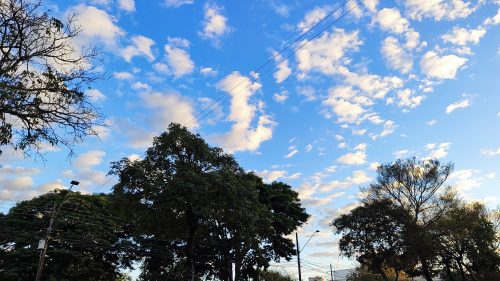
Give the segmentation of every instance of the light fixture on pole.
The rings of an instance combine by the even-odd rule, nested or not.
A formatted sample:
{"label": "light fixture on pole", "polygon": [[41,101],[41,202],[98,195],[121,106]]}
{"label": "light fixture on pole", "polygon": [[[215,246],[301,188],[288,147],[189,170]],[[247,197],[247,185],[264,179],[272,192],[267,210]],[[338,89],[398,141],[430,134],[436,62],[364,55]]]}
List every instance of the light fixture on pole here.
{"label": "light fixture on pole", "polygon": [[45,239],[41,239],[39,242],[38,247],[41,250],[39,259],[39,263],[36,277],[35,281],[40,281],[42,276],[45,261],[45,257],[48,249],[48,245],[53,226],[55,220],[63,205],[67,200],[68,197],[71,192],[72,187],[76,185],[80,185],[78,181],[72,180],[70,183],[71,185],[63,200],[56,210],[55,207],[53,208],[49,225]]}
{"label": "light fixture on pole", "polygon": [[309,242],[315,234],[319,232],[319,230],[316,230],[309,238],[302,248],[303,249],[300,249],[298,237],[298,233],[296,231],[296,248],[298,265],[298,269],[299,281],[302,281],[301,276],[301,269],[300,258],[300,254],[305,247]]}

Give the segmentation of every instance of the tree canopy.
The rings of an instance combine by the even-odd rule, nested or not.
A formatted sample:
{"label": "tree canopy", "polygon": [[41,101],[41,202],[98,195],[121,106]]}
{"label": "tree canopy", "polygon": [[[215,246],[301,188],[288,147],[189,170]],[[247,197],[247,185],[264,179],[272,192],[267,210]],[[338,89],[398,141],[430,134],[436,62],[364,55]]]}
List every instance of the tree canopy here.
{"label": "tree canopy", "polygon": [[72,15],[64,22],[49,15],[39,0],[0,0],[0,145],[8,145],[28,153],[32,152],[39,153],[43,145],[62,145],[71,148],[74,143],[80,141],[89,134],[95,134],[95,125],[101,124],[100,115],[83,90],[102,75],[95,71],[92,65],[99,54],[96,50],[75,45],[75,41],[81,30],[75,23],[76,16]]}
{"label": "tree canopy", "polygon": [[[116,218],[107,195],[88,195],[72,192],[63,206],[54,224],[54,229],[50,238],[43,278],[42,280],[114,280],[122,276],[120,270],[131,266],[133,258],[127,254],[127,235],[126,226]],[[12,207],[7,214],[0,216],[0,280],[15,281],[33,280],[36,274],[39,255],[37,248],[40,239],[45,238],[47,225],[56,205],[60,204],[68,191],[56,191],[35,198],[31,200],[21,202]]]}
{"label": "tree canopy", "polygon": [[235,265],[235,280],[245,280],[250,277],[258,277],[258,269],[269,267],[270,260],[277,260],[281,257],[290,259],[294,252],[292,241],[285,237],[307,220],[308,216],[301,204],[297,193],[284,183],[264,184],[261,178],[252,173],[245,172],[231,155],[226,154],[219,148],[211,147],[198,135],[190,133],[186,128],[176,124],[170,124],[168,131],[157,137],[142,160],[132,161],[126,158],[114,164],[111,172],[119,176],[119,182],[114,186],[113,195],[118,205],[133,223],[139,225],[140,230],[134,234],[134,239],[141,248],[140,253],[144,258],[142,279],[147,280],[196,280],[202,277],[232,280],[232,264]]}

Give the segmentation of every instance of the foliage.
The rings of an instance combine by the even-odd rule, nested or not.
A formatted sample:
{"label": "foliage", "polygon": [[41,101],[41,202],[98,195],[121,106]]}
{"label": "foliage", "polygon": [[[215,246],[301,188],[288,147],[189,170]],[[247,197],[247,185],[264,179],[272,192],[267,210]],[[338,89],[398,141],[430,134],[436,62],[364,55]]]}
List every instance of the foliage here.
{"label": "foliage", "polygon": [[81,31],[75,23],[75,16],[70,16],[66,23],[52,17],[47,12],[43,12],[41,2],[37,0],[0,0],[0,53],[0,145],[8,145],[28,153],[32,150],[38,154],[46,143],[53,145],[63,145],[71,148],[74,143],[82,140],[86,135],[95,134],[94,126],[101,123],[96,109],[89,103],[89,97],[84,94],[84,87],[103,76],[93,70],[91,65],[99,53],[93,49],[87,50],[73,44]]}
{"label": "foliage", "polygon": [[368,195],[368,200],[377,200],[386,199],[390,200],[397,206],[401,207],[412,218],[407,226],[409,234],[406,238],[409,248],[414,250],[412,255],[419,259],[419,266],[414,271],[410,272],[413,276],[422,275],[429,281],[431,281],[434,273],[434,266],[436,259],[439,235],[433,231],[436,223],[452,206],[454,195],[444,184],[453,170],[453,165],[450,163],[442,165],[438,160],[418,160],[414,158],[403,160],[398,160],[392,163],[380,165],[377,171],[377,178],[365,191]]}
{"label": "foliage", "polygon": [[259,280],[264,281],[295,281],[297,280],[290,275],[288,273],[270,270],[266,270],[264,271],[260,271],[259,274]]}
{"label": "foliage", "polygon": [[384,269],[389,268],[394,268],[398,275],[401,271],[409,268],[413,262],[410,258],[409,251],[405,238],[408,234],[407,226],[411,218],[401,207],[395,205],[389,200],[378,200],[368,202],[352,210],[349,214],[345,214],[335,219],[332,223],[338,234],[343,234],[339,242],[339,247],[342,254],[348,257],[352,257],[356,256],[358,261],[367,269],[373,272],[380,274],[384,280],[389,280]]}
{"label": "foliage", "polygon": [[[70,193],[54,223],[46,258],[43,280],[104,280],[113,280],[121,276],[119,269],[131,266],[132,257],[125,255],[123,250],[127,247],[125,230],[110,208],[110,203],[106,195],[83,195],[79,193]],[[68,191],[57,191],[40,196],[28,201],[21,202],[12,207],[6,215],[0,217],[0,225],[2,230],[0,234],[0,280],[13,281],[34,280],[36,274],[39,258],[38,241],[45,237],[48,223],[56,205],[60,204]]]}
{"label": "foliage", "polygon": [[140,226],[140,230],[135,233],[134,238],[139,246],[137,254],[144,257],[143,280],[195,280],[202,277],[229,280],[232,274],[232,264],[235,263],[235,281],[258,275],[257,269],[268,267],[271,260],[281,257],[290,258],[294,251],[292,240],[282,237],[290,233],[307,220],[308,216],[300,205],[297,193],[291,190],[290,186],[280,183],[265,185],[259,177],[242,169],[231,155],[226,154],[219,148],[210,147],[199,135],[194,135],[179,125],[171,124],[168,131],[156,138],[152,147],[148,149],[143,160],[135,161],[124,159],[113,164],[112,173],[119,175],[119,182],[115,185],[113,193],[117,204],[133,223]]}
{"label": "foliage", "polygon": [[[383,277],[379,274],[375,273],[373,273],[365,268],[365,267],[362,266],[355,269],[357,270],[351,273],[346,277],[346,281],[384,281]],[[394,269],[384,269],[384,271],[388,279],[391,280],[409,281],[410,279],[403,275],[403,276],[400,275],[396,276],[395,271]]]}

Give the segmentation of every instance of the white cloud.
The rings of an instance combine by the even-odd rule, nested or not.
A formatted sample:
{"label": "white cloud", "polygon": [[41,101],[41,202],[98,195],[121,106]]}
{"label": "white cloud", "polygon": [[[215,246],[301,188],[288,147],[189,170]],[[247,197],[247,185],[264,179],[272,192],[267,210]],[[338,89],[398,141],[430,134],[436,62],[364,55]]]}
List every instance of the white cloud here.
{"label": "white cloud", "polygon": [[283,170],[268,170],[266,169],[262,171],[254,171],[257,175],[263,178],[264,182],[269,183],[276,181],[279,179],[288,179],[295,180],[301,177],[301,173],[294,173],[290,175],[289,175],[287,171]]}
{"label": "white cloud", "polygon": [[113,73],[113,77],[114,77],[119,80],[129,80],[133,78],[133,74],[128,72],[115,72]]}
{"label": "white cloud", "polygon": [[86,97],[87,95],[89,99],[89,100],[93,102],[95,102],[102,101],[106,99],[106,97],[102,92],[97,89],[90,89],[85,92]]}
{"label": "white cloud", "polygon": [[409,89],[405,89],[397,93],[397,97],[399,101],[397,105],[401,107],[414,108],[418,106],[419,106],[426,97],[423,95],[416,95],[414,91],[414,90]]}
{"label": "white cloud", "polygon": [[228,18],[222,15],[222,7],[212,4],[207,3],[204,7],[204,13],[203,30],[199,33],[202,38],[207,39],[212,41],[215,46],[220,46],[220,38],[225,35],[226,35],[232,31],[232,28],[227,24]]}
{"label": "white cloud", "polygon": [[284,90],[283,90],[279,93],[275,93],[273,94],[273,98],[276,102],[280,103],[284,103],[288,98],[288,91]]}
{"label": "white cloud", "polygon": [[428,17],[432,18],[436,21],[445,20],[453,20],[466,17],[473,12],[476,8],[471,7],[471,3],[466,1],[458,0],[406,0],[405,4],[407,11],[411,19],[421,20]]}
{"label": "white cloud", "polygon": [[181,124],[185,124],[190,121],[189,127],[198,127],[198,121],[194,116],[194,109],[191,103],[186,98],[175,92],[167,93],[154,92],[150,93],[140,93],[141,102],[142,100],[144,107],[154,110],[149,115],[151,119],[149,123],[153,126],[153,128],[159,131],[165,131],[171,122],[175,122]]}
{"label": "white cloud", "polygon": [[500,155],[500,146],[499,148],[493,149],[485,149],[481,150],[481,154],[486,155],[484,156],[490,157],[498,155]]}
{"label": "white cloud", "polygon": [[487,18],[484,22],[485,25],[493,25],[500,24],[500,7],[497,11],[496,15],[492,17]]}
{"label": "white cloud", "polygon": [[363,3],[367,10],[373,13],[377,11],[377,7],[379,3],[379,0],[365,0]]}
{"label": "white cloud", "polygon": [[372,102],[365,100],[356,100],[359,96],[357,92],[352,87],[346,86],[339,86],[329,90],[329,94],[328,98],[323,101],[323,105],[327,106],[330,110],[338,116],[338,122],[359,123],[361,118],[367,111],[362,105],[370,105]]}
{"label": "white cloud", "polygon": [[190,56],[188,52],[184,49],[187,45],[184,43],[180,44],[174,40],[170,40],[169,44],[165,45],[165,50],[167,58],[167,62],[170,69],[174,77],[180,77],[185,75],[190,74],[194,71],[195,65]]}
{"label": "white cloud", "polygon": [[329,12],[327,7],[316,7],[311,10],[307,12],[302,20],[297,24],[297,28],[299,29],[301,33],[305,33],[306,32],[325,17],[326,17]]}
{"label": "white cloud", "polygon": [[363,171],[357,170],[355,171],[354,171],[352,175],[340,181],[339,180],[335,180],[327,183],[320,183],[318,187],[318,189],[322,191],[323,192],[328,192],[334,189],[343,188],[348,188],[357,185],[364,184],[371,181],[371,178]]}
{"label": "white cloud", "polygon": [[366,156],[367,158],[366,151],[366,144],[361,144],[354,147],[357,151],[350,153],[345,154],[341,156],[337,159],[337,162],[347,165],[360,165],[366,163]]}
{"label": "white cloud", "polygon": [[403,47],[396,38],[392,37],[387,37],[382,43],[381,52],[387,63],[390,68],[398,70],[402,73],[407,73],[411,71],[413,64],[413,59],[411,55],[407,53]]}
{"label": "white cloud", "polygon": [[480,40],[486,33],[486,29],[480,27],[476,29],[470,29],[460,28],[455,26],[451,32],[446,34],[441,37],[446,42],[451,43],[457,45],[464,46],[469,43],[478,44]]}
{"label": "white cloud", "polygon": [[179,7],[183,5],[193,4],[194,0],[164,0],[164,4],[168,7],[175,7],[173,8]]}
{"label": "white cloud", "polygon": [[317,99],[316,95],[316,91],[314,87],[307,85],[305,86],[300,86],[296,89],[298,94],[304,97],[306,101],[312,101]]}
{"label": "white cloud", "polygon": [[461,170],[455,171],[450,175],[450,180],[453,184],[453,187],[457,190],[461,192],[468,190],[473,189],[480,187],[485,178],[479,175],[481,171],[477,170],[469,169],[465,169]]}
{"label": "white cloud", "polygon": [[119,8],[125,11],[130,12],[134,12],[136,9],[135,5],[135,1],[133,0],[118,0],[118,2]]}
{"label": "white cloud", "polygon": [[211,76],[213,77],[218,75],[218,72],[212,68],[210,67],[201,67],[200,69],[200,73],[205,76]]}
{"label": "white cloud", "polygon": [[468,60],[454,55],[439,56],[436,52],[432,51],[428,51],[421,60],[420,65],[422,73],[430,77],[440,79],[454,79],[456,76],[458,70],[465,65]]}
{"label": "white cloud", "polygon": [[138,56],[142,56],[146,57],[149,61],[153,61],[155,58],[152,52],[152,46],[156,43],[151,39],[141,35],[132,37],[132,44],[120,50],[120,54],[127,62],[131,61],[133,57]]}
{"label": "white cloud", "polygon": [[288,148],[289,152],[289,153],[284,156],[284,158],[291,158],[296,155],[299,151],[296,147],[297,146],[291,146]]}
{"label": "white cloud", "polygon": [[406,157],[409,153],[409,150],[403,149],[405,150],[399,150],[394,152],[394,157],[398,159]]}
{"label": "white cloud", "polygon": [[305,151],[306,153],[310,152],[313,148],[313,145],[312,144],[308,144],[307,146],[306,144]]}
{"label": "white cloud", "polygon": [[[304,77],[309,72],[315,71],[323,74],[330,75],[338,72],[338,65],[350,62],[346,55],[347,51],[355,51],[363,43],[358,37],[358,31],[348,32],[337,28],[330,32],[326,32],[320,37],[313,40],[296,52],[296,59],[298,63],[297,67],[301,72],[298,77]],[[300,45],[305,44],[305,41],[301,41]]]}
{"label": "white cloud", "polygon": [[402,17],[399,10],[396,8],[385,8],[377,12],[377,15],[373,19],[373,23],[378,23],[381,29],[385,31],[389,31],[394,33],[401,34],[409,30],[409,24],[408,20]]}
{"label": "white cloud", "polygon": [[466,98],[466,99],[459,101],[455,102],[451,104],[446,107],[446,113],[449,114],[458,109],[461,109],[466,108],[471,105],[471,101],[470,98]]}
{"label": "white cloud", "polygon": [[74,13],[78,15],[77,19],[77,23],[81,26],[82,30],[76,40],[77,45],[82,46],[99,43],[103,44],[108,47],[116,47],[118,39],[126,33],[119,27],[115,23],[116,19],[105,11],[92,6],[88,6],[81,4],[70,9],[68,13]]}
{"label": "white cloud", "polygon": [[81,155],[77,158],[75,162],[75,166],[79,168],[90,167],[98,165],[102,163],[102,159],[107,154],[103,151],[99,150],[91,150]]}
{"label": "white cloud", "polygon": [[426,125],[431,126],[435,125],[437,122],[437,120],[435,119],[433,119],[431,120],[427,122],[426,121]]}
{"label": "white cloud", "polygon": [[[272,138],[273,130],[276,125],[272,118],[263,112],[264,103],[260,102],[256,105],[250,103],[251,96],[263,86],[257,82],[253,82],[247,77],[242,76],[239,72],[233,72],[218,83],[217,87],[232,96],[228,120],[234,122],[230,132],[213,136],[214,141],[222,145],[222,147],[231,152],[240,151],[254,151],[258,149],[261,143]],[[257,109],[262,113],[257,117],[256,125],[252,126],[252,122],[256,115]]]}
{"label": "white cloud", "polygon": [[450,147],[451,147],[451,143],[442,143],[438,144],[432,143],[430,143],[425,146],[425,150],[429,151],[429,155],[424,159],[439,159],[447,156],[448,152],[447,152]]}
{"label": "white cloud", "polygon": [[277,55],[279,54],[277,52],[273,52],[273,56],[275,61],[278,65],[277,64],[278,69],[277,70],[274,74],[274,78],[276,79],[276,83],[280,84],[281,83],[286,80],[291,73],[292,71],[290,67],[289,66],[288,61],[287,59],[283,59],[281,55]]}

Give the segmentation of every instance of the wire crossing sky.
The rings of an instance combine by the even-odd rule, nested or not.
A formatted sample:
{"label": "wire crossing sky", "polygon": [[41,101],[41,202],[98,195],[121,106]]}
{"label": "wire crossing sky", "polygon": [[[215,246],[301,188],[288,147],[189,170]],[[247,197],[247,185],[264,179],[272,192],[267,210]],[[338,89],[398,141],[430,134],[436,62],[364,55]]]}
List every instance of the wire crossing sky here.
{"label": "wire crossing sky", "polygon": [[[361,187],[370,184],[378,164],[405,157],[432,158],[455,163],[455,170],[449,181],[465,200],[480,200],[493,209],[499,204],[500,128],[500,0],[470,1],[457,0],[345,1],[300,1],[264,0],[245,1],[151,0],[44,0],[44,4],[55,17],[62,19],[75,12],[82,30],[75,44],[79,47],[94,45],[102,51],[102,63],[95,66],[106,72],[109,78],[98,82],[86,93],[106,117],[106,127],[98,127],[100,138],[90,137],[76,146],[77,158],[68,159],[66,150],[45,145],[46,163],[39,159],[24,159],[22,154],[2,147],[0,175],[0,210],[4,211],[15,202],[69,185],[72,179],[82,182],[77,189],[83,192],[108,192],[117,179],[107,175],[111,162],[126,157],[140,160],[153,138],[165,130],[170,122],[184,124],[214,145],[234,154],[245,169],[254,171],[268,181],[283,181],[295,187],[312,218],[299,233],[302,245],[315,230],[320,229],[300,255],[304,262],[303,277],[328,272],[330,262],[336,269],[354,267],[354,262],[338,257],[337,240],[329,224],[333,218],[357,206]],[[285,262],[275,267],[297,273],[293,263]]]}

